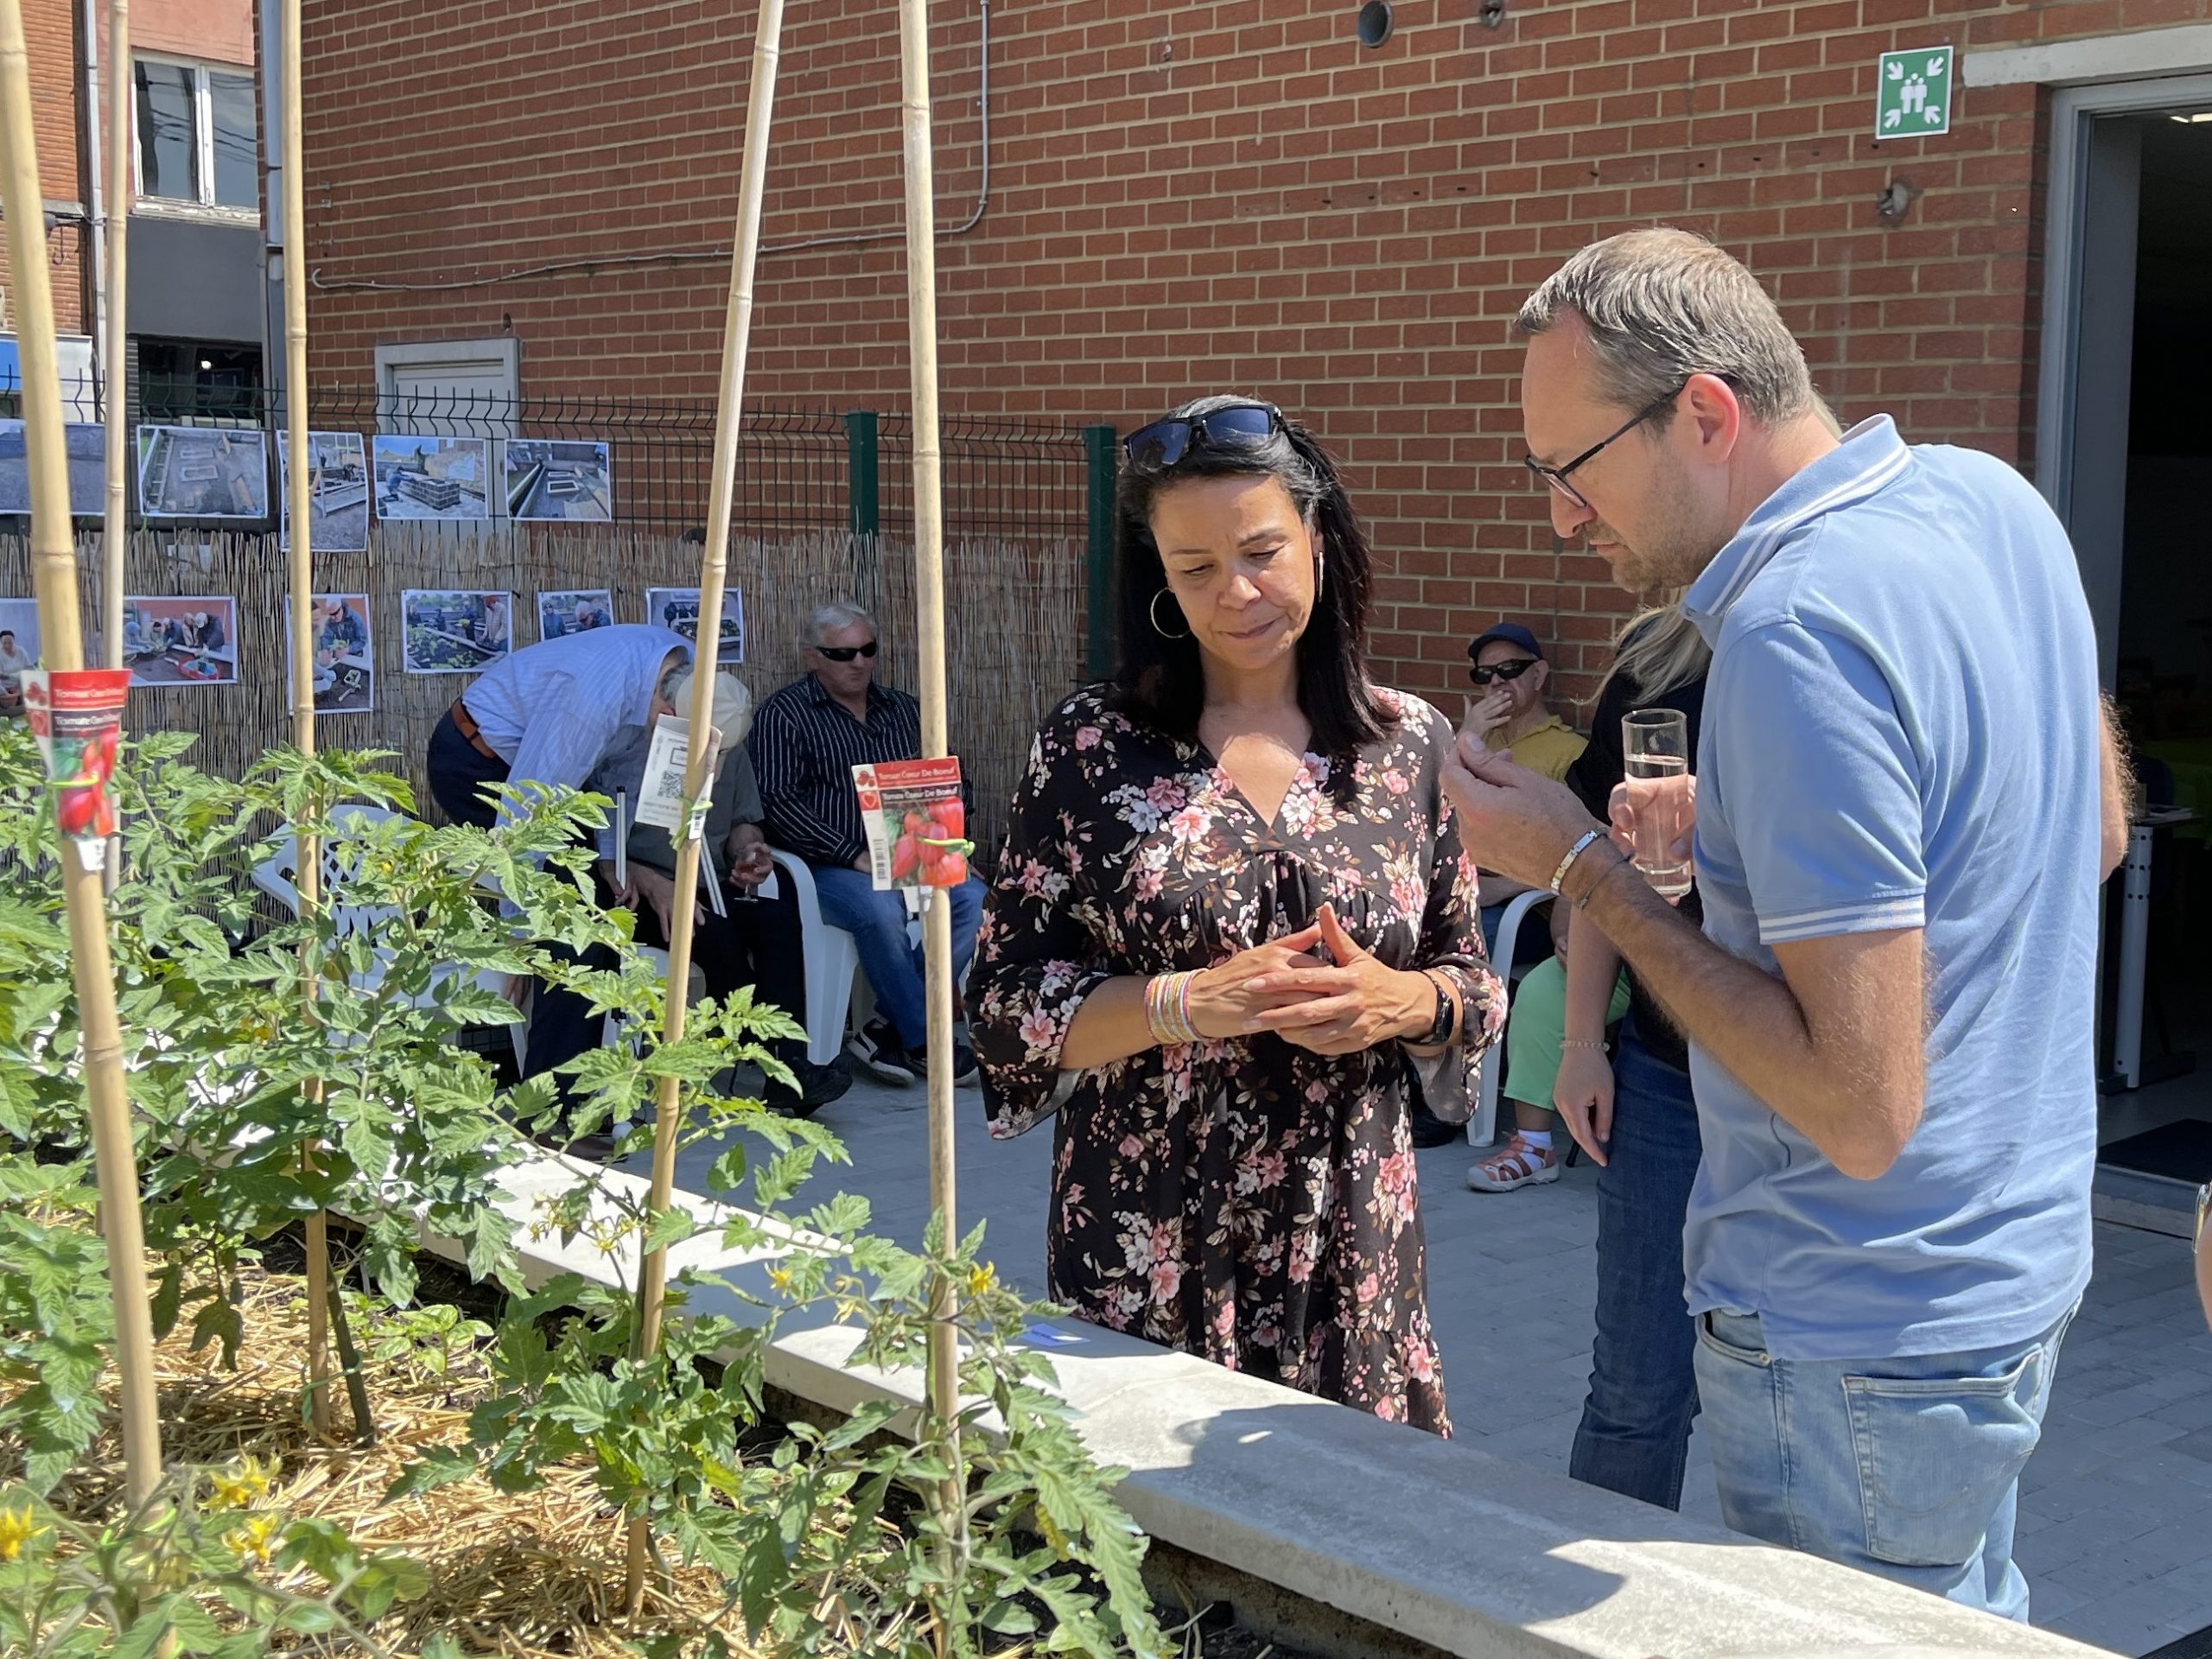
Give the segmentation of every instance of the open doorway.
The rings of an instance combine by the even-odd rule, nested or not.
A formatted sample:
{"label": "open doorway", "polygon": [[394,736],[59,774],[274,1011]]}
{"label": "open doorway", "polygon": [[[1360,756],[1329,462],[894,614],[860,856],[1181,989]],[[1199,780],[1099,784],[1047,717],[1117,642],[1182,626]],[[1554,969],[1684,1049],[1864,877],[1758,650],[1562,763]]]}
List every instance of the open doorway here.
{"label": "open doorway", "polygon": [[2045,409],[2054,410],[2038,459],[2038,478],[2073,535],[2098,629],[2101,667],[2136,750],[2147,804],[2131,843],[2130,867],[2107,893],[2101,1057],[2105,1090],[2100,1130],[2107,1168],[2190,1187],[2212,1178],[2212,955],[2200,947],[2212,925],[2212,405],[2202,394],[2212,376],[2212,85],[2196,77],[2061,93],[2054,118],[2051,308],[2046,310]]}
{"label": "open doorway", "polygon": [[2147,1090],[2212,1119],[2212,1070],[2181,1071],[2190,1055],[2212,1056],[2212,954],[2200,948],[2212,920],[2212,884],[2206,880],[2212,823],[2212,409],[2203,392],[2212,376],[2212,105],[2132,118],[2139,124],[2140,181],[2119,620],[2113,690],[2135,745],[2149,801],[2190,810],[2195,816],[2161,832],[2151,868],[2151,922],[2140,1082]]}

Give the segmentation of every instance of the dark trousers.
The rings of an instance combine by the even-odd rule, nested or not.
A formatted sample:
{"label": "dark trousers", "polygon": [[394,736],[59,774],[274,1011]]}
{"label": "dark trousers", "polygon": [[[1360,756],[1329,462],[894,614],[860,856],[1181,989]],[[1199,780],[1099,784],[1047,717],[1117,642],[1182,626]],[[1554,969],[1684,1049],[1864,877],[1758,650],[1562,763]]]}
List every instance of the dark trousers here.
{"label": "dark trousers", "polygon": [[1679,1509],[1688,1440],[1698,1407],[1694,1367],[1695,1325],[1686,1309],[1683,1239],[1687,1206],[1701,1155],[1701,1142],[1688,1074],[1652,1056],[1636,1038],[1632,1014],[1622,1027],[1616,1061],[1614,1116],[1607,1164],[1599,1171],[1596,1330],[1590,1388],[1569,1459],[1571,1478],[1672,1510]]}
{"label": "dark trousers", "polygon": [[[800,1019],[804,1014],[804,955],[799,913],[787,884],[780,883],[779,898],[744,902],[725,893],[726,918],[709,912],[693,930],[693,959],[704,978],[708,994],[719,1000],[749,984],[765,988],[764,1001],[776,1001]],[[531,1007],[524,1075],[536,1077],[601,1046],[604,1016],[594,1014],[582,995],[539,982]],[[633,937],[638,943],[666,950],[669,944],[651,904],[639,905]],[[613,969],[616,961],[613,950],[597,946],[580,957],[590,968]],[[595,873],[600,903],[611,907],[614,895]]]}
{"label": "dark trousers", "polygon": [[449,821],[489,830],[496,825],[496,809],[480,794],[486,785],[505,783],[510,776],[507,763],[481,753],[461,734],[449,708],[435,728],[425,755],[428,782],[432,799]]}

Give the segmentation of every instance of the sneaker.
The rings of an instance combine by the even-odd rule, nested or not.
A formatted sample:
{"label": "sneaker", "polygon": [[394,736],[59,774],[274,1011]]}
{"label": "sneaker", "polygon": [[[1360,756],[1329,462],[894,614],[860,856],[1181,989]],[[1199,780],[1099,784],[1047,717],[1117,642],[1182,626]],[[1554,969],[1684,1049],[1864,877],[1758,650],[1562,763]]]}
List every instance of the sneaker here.
{"label": "sneaker", "polygon": [[[956,1087],[962,1087],[976,1081],[979,1077],[979,1068],[969,1047],[956,1041],[952,1050],[953,1082]],[[928,1059],[925,1049],[908,1050],[906,1058],[915,1077],[925,1081],[928,1074]]]}
{"label": "sneaker", "polygon": [[766,1103],[772,1109],[783,1116],[805,1118],[850,1090],[853,1080],[849,1071],[840,1063],[816,1066],[802,1058],[788,1061],[798,1087],[797,1092],[780,1084],[772,1084],[766,1091]]}
{"label": "sneaker", "polygon": [[1537,1150],[1516,1133],[1504,1147],[1470,1169],[1466,1180],[1471,1190],[1503,1193],[1525,1185],[1557,1181],[1560,1173],[1555,1147]]}
{"label": "sneaker", "polygon": [[849,1038],[846,1053],[855,1065],[880,1081],[902,1086],[912,1084],[921,1074],[888,1020],[878,1018]]}
{"label": "sneaker", "polygon": [[543,1129],[527,1132],[530,1139],[543,1149],[590,1162],[604,1164],[610,1161],[617,1144],[617,1136],[605,1129],[579,1135],[564,1124],[557,1122]]}

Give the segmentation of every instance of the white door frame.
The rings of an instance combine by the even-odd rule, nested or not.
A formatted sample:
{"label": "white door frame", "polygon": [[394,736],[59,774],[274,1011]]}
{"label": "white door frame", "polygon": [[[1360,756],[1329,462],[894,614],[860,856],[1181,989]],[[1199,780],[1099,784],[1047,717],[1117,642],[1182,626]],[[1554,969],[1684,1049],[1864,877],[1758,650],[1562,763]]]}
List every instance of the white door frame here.
{"label": "white door frame", "polygon": [[2101,116],[2153,112],[2185,105],[2212,105],[2212,72],[2061,87],[2054,91],[2050,143],[2037,428],[2035,482],[2063,521],[2070,514],[2077,358],[2082,227],[2086,212],[2087,153],[2089,122]]}

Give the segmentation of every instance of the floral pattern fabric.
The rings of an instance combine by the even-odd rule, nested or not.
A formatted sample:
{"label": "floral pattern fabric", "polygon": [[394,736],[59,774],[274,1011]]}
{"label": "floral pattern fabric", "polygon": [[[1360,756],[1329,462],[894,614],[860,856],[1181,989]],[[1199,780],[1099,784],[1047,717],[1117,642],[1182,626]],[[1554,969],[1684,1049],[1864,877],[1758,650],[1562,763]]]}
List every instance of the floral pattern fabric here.
{"label": "floral pattern fabric", "polygon": [[1449,1433],[1441,1370],[1428,1319],[1408,1097],[1416,1058],[1399,1041],[1343,1057],[1318,1055],[1270,1033],[1160,1048],[1082,1072],[1060,1069],[1060,1047],[1083,1001],[1107,978],[1204,968],[1309,925],[1325,899],[1354,941],[1393,968],[1440,968],[1453,979],[1466,1010],[1459,1046],[1417,1063],[1433,1109],[1464,1117],[1479,1054],[1501,1032],[1506,997],[1483,955],[1473,867],[1461,848],[1439,779],[1452,734],[1441,715],[1418,698],[1384,692],[1402,718],[1396,730],[1355,757],[1348,779],[1309,753],[1271,825],[1262,818],[1205,749],[1134,724],[1091,689],[1064,702],[1038,733],[983,924],[967,995],[992,1134],[1010,1138],[1058,1114],[1046,1252],[1052,1295],[1086,1319],[1440,1433]]}

